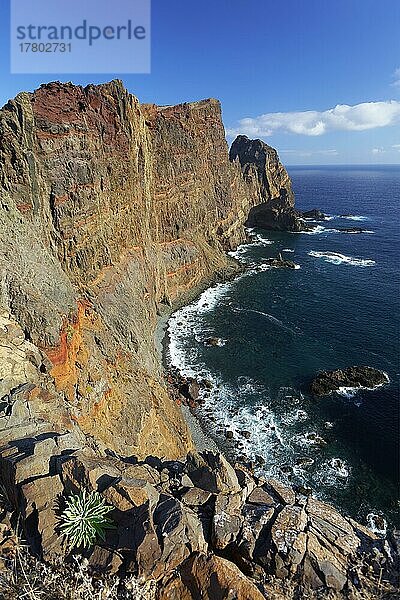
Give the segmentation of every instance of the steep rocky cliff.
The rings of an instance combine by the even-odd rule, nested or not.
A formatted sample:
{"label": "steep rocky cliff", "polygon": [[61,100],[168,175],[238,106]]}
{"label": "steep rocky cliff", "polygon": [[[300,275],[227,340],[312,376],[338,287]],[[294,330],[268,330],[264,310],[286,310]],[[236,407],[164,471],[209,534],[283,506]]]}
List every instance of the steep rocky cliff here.
{"label": "steep rocky cliff", "polygon": [[[184,301],[214,277],[234,274],[238,265],[225,252],[245,239],[244,222],[275,228],[297,228],[290,181],[274,150],[264,143],[239,137],[229,155],[217,100],[172,106],[142,105],[115,80],[107,85],[82,87],[51,82],[33,93],[21,93],[0,111],[0,256],[1,278],[0,327],[0,521],[12,523],[18,514],[30,544],[47,559],[62,558],[68,550],[58,528],[60,503],[70,491],[98,490],[114,509],[112,515],[117,527],[89,557],[94,569],[131,572],[158,580],[159,598],[226,598],[234,588],[238,598],[287,597],[287,589],[325,588],[355,591],[371,565],[373,573],[363,588],[375,590],[381,564],[388,582],[394,563],[383,542],[360,525],[344,519],[334,511],[275,483],[256,480],[239,467],[235,470],[219,455],[186,454],[194,447],[178,406],[167,394],[154,337],[158,316],[166,307]],[[287,580],[288,588],[276,594],[275,577]]]}
{"label": "steep rocky cliff", "polygon": [[[163,389],[153,336],[159,306],[175,301],[216,272],[230,267],[223,249],[244,240],[243,224],[252,203],[239,170],[229,163],[219,104],[215,99],[173,107],[141,106],[136,98],[127,93],[119,81],[103,85],[83,87],[56,83],[45,85],[32,94],[21,93],[2,109],[0,119],[1,200],[2,208],[0,225],[2,285],[1,304],[3,312],[12,315],[25,332],[26,338],[41,350],[42,369],[54,382],[58,405],[63,405],[70,424],[115,451],[143,456],[150,453],[175,457],[191,448],[190,437],[180,414]],[[9,403],[12,417],[13,397]]]}
{"label": "steep rocky cliff", "polygon": [[245,181],[253,188],[253,193],[258,199],[257,204],[251,207],[246,225],[250,227],[258,227],[267,229],[300,231],[305,226],[300,214],[294,207],[294,197],[289,176],[286,170],[280,161],[276,150],[259,139],[252,140],[241,134],[234,141],[230,150],[230,161],[239,161]]}

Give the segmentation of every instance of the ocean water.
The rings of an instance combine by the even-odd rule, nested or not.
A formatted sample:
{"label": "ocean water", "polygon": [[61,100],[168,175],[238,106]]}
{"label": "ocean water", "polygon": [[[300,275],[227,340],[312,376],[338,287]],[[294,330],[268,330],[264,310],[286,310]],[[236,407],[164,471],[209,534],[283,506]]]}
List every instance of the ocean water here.
{"label": "ocean water", "polygon": [[[318,208],[330,216],[328,221],[314,224],[312,233],[282,233],[253,230],[249,232],[253,243],[240,247],[233,255],[246,265],[246,271],[233,282],[221,284],[204,292],[199,300],[175,313],[169,321],[169,360],[185,375],[209,380],[197,414],[205,430],[227,451],[257,462],[257,471],[295,485],[313,489],[315,493],[364,523],[379,529],[371,515],[380,515],[391,525],[399,525],[398,475],[399,470],[399,329],[400,167],[389,166],[365,167],[289,167],[298,207],[303,210]],[[391,383],[374,390],[344,390],[340,394],[314,400],[308,393],[308,385],[315,374],[321,369],[335,369],[358,364],[380,368],[388,374]],[[299,266],[295,270],[270,268],[264,261],[280,252]],[[342,233],[337,228],[360,226],[367,231],[360,234]],[[205,340],[211,337],[218,338],[218,345],[206,345]],[[226,430],[232,431],[233,440],[226,440]]]}

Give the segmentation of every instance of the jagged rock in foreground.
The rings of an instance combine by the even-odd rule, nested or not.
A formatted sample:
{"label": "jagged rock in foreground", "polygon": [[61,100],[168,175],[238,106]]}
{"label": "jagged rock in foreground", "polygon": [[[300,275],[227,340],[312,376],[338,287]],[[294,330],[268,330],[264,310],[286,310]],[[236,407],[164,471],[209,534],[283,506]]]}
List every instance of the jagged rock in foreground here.
{"label": "jagged rock in foreground", "polygon": [[386,373],[377,369],[367,366],[353,366],[348,368],[329,371],[323,371],[317,375],[312,382],[310,387],[311,393],[317,396],[321,396],[328,395],[343,388],[362,388],[371,389],[388,383],[389,379]]}
{"label": "jagged rock in foreground", "polygon": [[313,498],[298,494],[278,482],[254,477],[243,466],[232,467],[221,455],[210,452],[193,453],[176,462],[151,457],[139,462],[132,457],[98,456],[88,446],[77,448],[80,440],[71,438],[68,444],[63,443],[63,434],[50,433],[25,443],[24,449],[12,441],[2,453],[1,469],[9,475],[3,487],[15,507],[21,507],[25,533],[30,544],[48,561],[57,563],[70,553],[58,527],[58,518],[66,495],[84,490],[97,490],[114,509],[110,514],[116,526],[87,555],[91,570],[104,574],[122,573],[156,581],[159,599],[235,598],[239,599],[288,598],[304,593],[310,597],[324,590],[332,598],[375,598],[380,591],[393,589],[396,565],[394,548],[361,525],[340,515],[335,509]]}
{"label": "jagged rock in foreground", "polygon": [[250,227],[257,227],[275,230],[298,231],[306,229],[306,225],[301,217],[301,213],[294,208],[294,197],[289,176],[286,170],[280,161],[275,149],[271,147],[261,140],[250,140],[247,136],[241,135],[234,140],[230,150],[230,161],[239,161],[245,180],[255,187],[260,200],[257,205],[252,207],[249,213],[246,225]]}

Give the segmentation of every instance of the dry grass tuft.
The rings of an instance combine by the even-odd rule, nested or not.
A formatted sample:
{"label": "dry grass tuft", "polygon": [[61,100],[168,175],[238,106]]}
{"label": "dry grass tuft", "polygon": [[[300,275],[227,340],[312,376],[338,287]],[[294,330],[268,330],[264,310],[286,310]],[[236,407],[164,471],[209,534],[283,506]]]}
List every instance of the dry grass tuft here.
{"label": "dry grass tuft", "polygon": [[74,563],[55,566],[43,563],[30,554],[28,547],[22,542],[20,538],[0,524],[0,567],[0,600],[156,600],[156,585],[153,581],[141,583],[134,577],[121,578],[114,576],[100,576],[90,572],[87,560],[79,556],[74,557]]}

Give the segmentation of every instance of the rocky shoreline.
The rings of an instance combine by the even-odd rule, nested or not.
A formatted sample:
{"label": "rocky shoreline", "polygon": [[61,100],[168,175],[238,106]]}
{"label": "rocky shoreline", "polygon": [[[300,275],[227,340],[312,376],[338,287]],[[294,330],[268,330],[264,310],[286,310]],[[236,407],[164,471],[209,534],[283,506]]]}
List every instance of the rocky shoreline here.
{"label": "rocky shoreline", "polygon": [[[81,557],[92,579],[102,583],[107,577],[152,581],[156,600],[327,598],[374,598],[395,593],[398,544],[394,535],[385,540],[308,494],[256,476],[242,464],[230,464],[218,451],[197,451],[173,392],[169,396],[160,361],[160,332],[170,309],[188,303],[203,286],[238,273],[239,266],[226,255],[246,239],[244,225],[248,217],[271,229],[300,231],[290,179],[275,150],[261,141],[241,137],[229,158],[219,101],[212,99],[172,106],[143,105],[116,80],[99,86],[52,82],[31,93],[21,93],[0,111],[1,196],[4,210],[0,212],[2,291],[0,311],[0,536],[0,585],[19,559],[21,545],[47,567],[57,570]],[[70,547],[59,522],[71,495],[96,493],[108,505],[113,527],[90,548]],[[196,385],[179,382],[189,401],[196,396]]]}

